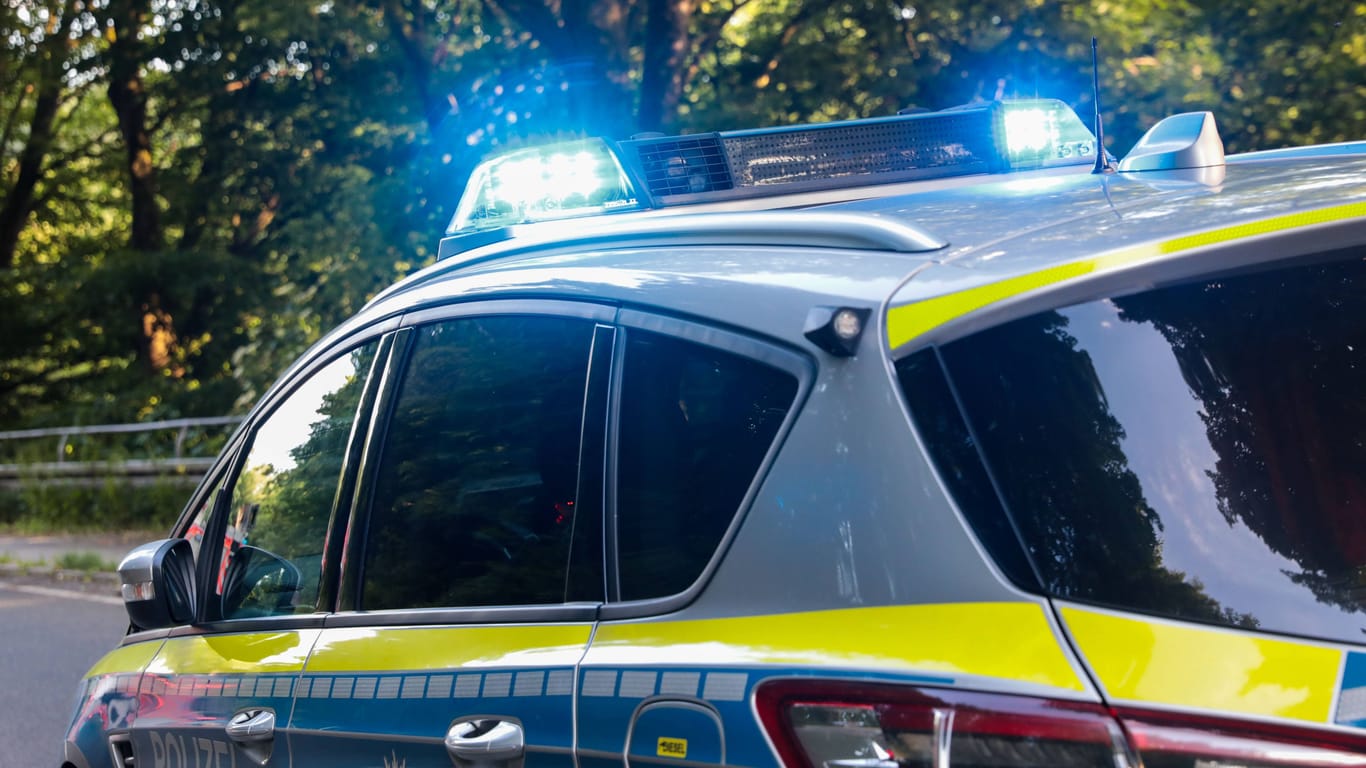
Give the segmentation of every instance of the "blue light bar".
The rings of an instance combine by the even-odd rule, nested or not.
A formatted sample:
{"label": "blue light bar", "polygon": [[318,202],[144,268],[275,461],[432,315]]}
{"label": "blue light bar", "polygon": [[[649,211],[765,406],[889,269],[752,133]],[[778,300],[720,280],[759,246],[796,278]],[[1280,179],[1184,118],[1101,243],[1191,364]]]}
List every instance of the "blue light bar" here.
{"label": "blue light bar", "polygon": [[937,112],[799,126],[626,140],[611,147],[601,140],[572,142],[507,154],[484,163],[474,172],[449,231],[453,235],[551,219],[926,179],[1093,163],[1097,149],[1095,137],[1072,109],[1060,101],[1038,99],[987,103]]}

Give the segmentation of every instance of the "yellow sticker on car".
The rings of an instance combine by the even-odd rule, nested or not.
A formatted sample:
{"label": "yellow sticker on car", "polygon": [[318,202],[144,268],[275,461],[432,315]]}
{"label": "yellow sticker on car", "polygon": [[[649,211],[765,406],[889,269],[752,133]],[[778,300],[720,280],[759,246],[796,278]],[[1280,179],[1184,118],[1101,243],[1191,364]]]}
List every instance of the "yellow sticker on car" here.
{"label": "yellow sticker on car", "polygon": [[688,743],[686,739],[663,737],[658,738],[657,753],[658,756],[682,759],[686,758]]}

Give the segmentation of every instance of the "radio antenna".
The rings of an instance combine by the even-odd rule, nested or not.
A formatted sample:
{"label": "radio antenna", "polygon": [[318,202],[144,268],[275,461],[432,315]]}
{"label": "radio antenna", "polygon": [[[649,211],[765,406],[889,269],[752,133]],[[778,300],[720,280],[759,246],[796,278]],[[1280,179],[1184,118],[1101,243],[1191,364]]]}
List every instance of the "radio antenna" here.
{"label": "radio antenna", "polygon": [[1104,142],[1103,119],[1101,109],[1097,37],[1093,36],[1091,42],[1093,65],[1093,90],[1095,131],[1097,143],[1097,158],[1092,173],[1097,174],[1107,173],[1113,170],[1110,165]]}

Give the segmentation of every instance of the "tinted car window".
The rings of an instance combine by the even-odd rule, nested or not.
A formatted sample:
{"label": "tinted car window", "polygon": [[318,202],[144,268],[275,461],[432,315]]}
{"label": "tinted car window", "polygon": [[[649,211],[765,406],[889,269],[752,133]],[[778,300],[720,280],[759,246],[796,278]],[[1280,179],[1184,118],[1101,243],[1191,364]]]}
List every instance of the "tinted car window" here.
{"label": "tinted car window", "polygon": [[[951,446],[967,441],[980,451],[1048,592],[1059,596],[1204,621],[1296,633],[1322,627],[1326,637],[1357,642],[1366,626],[1366,528],[1359,523],[1366,504],[1366,397],[1366,318],[1359,306],[1366,289],[1366,264],[1359,250],[1339,258],[1214,279],[1040,313],[947,345],[941,350],[947,373],[967,416],[967,431],[940,428],[941,420],[915,414],[941,465],[953,460]],[[916,364],[907,359],[898,366],[912,404]]]}
{"label": "tinted car window", "polygon": [[459,319],[419,329],[396,399],[377,475],[365,561],[362,601],[365,609],[561,603],[566,600],[566,575],[575,520],[581,429],[593,322],[572,319],[503,316]]}
{"label": "tinted car window", "polygon": [[934,349],[925,349],[900,362],[897,367],[903,390],[921,432],[929,438],[930,449],[942,479],[951,488],[957,505],[994,561],[1007,577],[1024,589],[1038,590],[1036,576],[1024,553],[1018,533],[1002,508],[991,477],[984,466]]}
{"label": "tinted car window", "polygon": [[221,618],[236,618],[313,612],[316,608],[325,542],[348,442],[377,344],[372,343],[338,359],[309,376],[256,430],[244,466],[233,484],[216,591],[221,597]]}
{"label": "tinted car window", "polygon": [[617,531],[620,598],[637,599],[675,594],[689,587],[709,561],[737,511],[797,392],[797,381],[791,374],[747,358],[668,336],[633,330],[628,337],[622,381],[617,482]]}

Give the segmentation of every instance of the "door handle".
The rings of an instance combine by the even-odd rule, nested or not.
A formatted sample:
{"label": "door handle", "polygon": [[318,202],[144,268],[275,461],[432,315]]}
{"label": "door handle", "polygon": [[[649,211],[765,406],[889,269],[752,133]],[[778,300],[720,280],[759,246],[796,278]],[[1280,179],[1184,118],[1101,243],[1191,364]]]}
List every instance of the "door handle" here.
{"label": "door handle", "polygon": [[452,757],[466,763],[490,763],[519,760],[524,754],[525,744],[523,728],[518,722],[493,718],[478,718],[455,722],[450,728],[443,742]]}
{"label": "door handle", "polygon": [[226,727],[227,735],[232,741],[246,745],[267,742],[273,739],[276,721],[275,713],[268,709],[247,709],[233,715]]}

